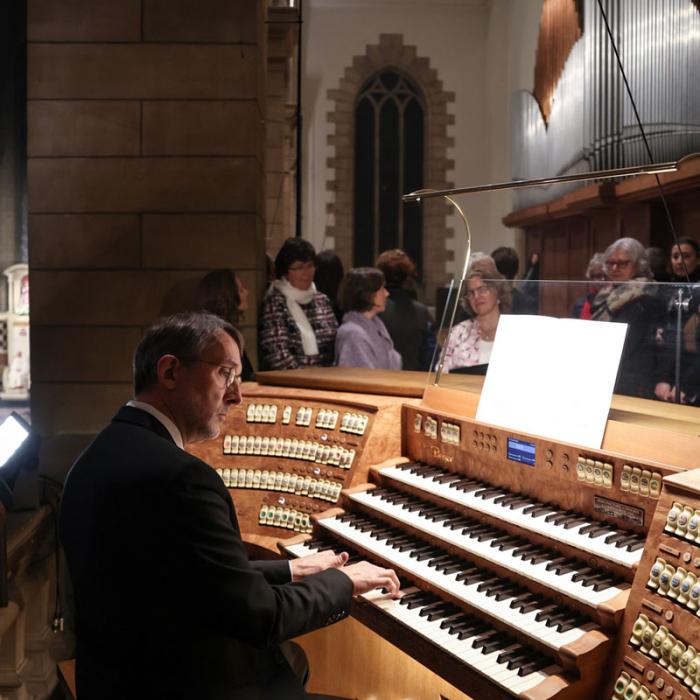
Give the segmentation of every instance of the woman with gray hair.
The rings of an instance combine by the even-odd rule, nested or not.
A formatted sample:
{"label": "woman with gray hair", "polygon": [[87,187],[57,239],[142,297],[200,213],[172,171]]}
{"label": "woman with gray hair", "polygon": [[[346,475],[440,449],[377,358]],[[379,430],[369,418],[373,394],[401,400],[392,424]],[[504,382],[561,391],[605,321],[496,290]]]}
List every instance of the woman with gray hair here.
{"label": "woman with gray hair", "polygon": [[656,349],[655,337],[657,328],[663,317],[665,309],[664,301],[650,282],[653,278],[644,246],[634,238],[619,238],[609,246],[603,254],[606,273],[612,284],[601,289],[596,296],[591,307],[591,316],[593,320],[628,323],[628,331],[620,363],[615,391],[617,393],[649,398],[653,398],[653,377]]}

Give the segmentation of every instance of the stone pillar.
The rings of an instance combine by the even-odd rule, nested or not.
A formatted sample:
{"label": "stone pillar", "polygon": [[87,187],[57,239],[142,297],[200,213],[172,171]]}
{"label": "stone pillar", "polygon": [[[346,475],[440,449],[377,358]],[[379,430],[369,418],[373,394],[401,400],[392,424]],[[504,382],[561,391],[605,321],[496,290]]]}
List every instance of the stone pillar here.
{"label": "stone pillar", "polygon": [[32,417],[40,433],[49,437],[45,457],[67,467],[79,446],[104,425],[131,394],[131,354],[144,328],[161,315],[190,305],[195,284],[209,269],[233,267],[254,294],[244,331],[255,359],[255,309],[263,288],[266,31],[264,0],[28,0],[28,193],[32,336]]}

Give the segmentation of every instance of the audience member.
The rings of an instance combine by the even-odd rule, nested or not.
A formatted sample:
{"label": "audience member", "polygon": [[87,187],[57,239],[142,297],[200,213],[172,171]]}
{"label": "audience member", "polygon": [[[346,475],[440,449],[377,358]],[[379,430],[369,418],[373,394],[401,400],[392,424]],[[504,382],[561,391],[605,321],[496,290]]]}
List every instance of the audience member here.
{"label": "audience member", "polygon": [[362,367],[367,368],[401,370],[401,356],[395,349],[390,336],[384,324],[377,314],[384,311],[388,294],[383,273],[378,268],[354,268],[349,270],[342,282],[339,294],[341,306],[344,312],[343,321],[337,333],[335,351],[335,364],[341,367]]}
{"label": "audience member", "polygon": [[333,348],[338,325],[330,301],[326,295],[317,291],[313,281],[316,269],[316,253],[310,242],[299,238],[289,238],[283,244],[275,259],[275,271],[277,276],[266,293],[261,310],[260,327],[260,348],[265,367],[272,370],[297,368],[307,366],[329,366],[333,360]]}
{"label": "audience member", "polygon": [[436,340],[434,324],[427,306],[415,300],[412,290],[412,281],[416,275],[415,264],[403,250],[394,249],[383,252],[377,259],[377,268],[383,272],[389,294],[384,311],[379,315],[387,329],[396,349],[401,355],[403,369],[425,371],[429,369],[436,346]]}
{"label": "audience member", "polygon": [[658,247],[647,247],[646,252],[652,276],[654,281],[663,283],[669,281],[670,277],[667,268],[667,262],[666,255],[663,249]]}
{"label": "audience member", "polygon": [[338,297],[338,293],[339,287],[344,275],[344,268],[341,260],[335,252],[330,250],[325,250],[318,253],[316,260],[316,271],[314,281],[317,290],[326,295],[329,299],[337,320],[340,323],[342,319],[342,311],[339,304]]}
{"label": "audience member", "polygon": [[628,323],[628,329],[615,388],[616,393],[653,398],[656,342],[656,330],[665,315],[665,303],[662,295],[657,295],[655,286],[650,283],[652,276],[645,250],[640,242],[632,238],[621,238],[612,243],[604,253],[606,273],[612,284],[601,288],[592,303],[591,314],[594,320]]}
{"label": "audience member", "polygon": [[589,262],[585,275],[586,279],[590,281],[588,288],[588,292],[574,303],[571,313],[571,317],[574,318],[590,320],[592,316],[591,308],[594,300],[607,278],[605,264],[605,259],[603,253],[595,253]]}
{"label": "audience member", "polygon": [[448,372],[457,368],[488,364],[497,328],[501,313],[507,313],[510,308],[510,290],[504,278],[493,265],[490,269],[480,264],[480,269],[468,272],[464,297],[475,317],[455,325],[452,329],[448,339],[443,366],[443,370]]}
{"label": "audience member", "polygon": [[671,250],[671,262],[672,270],[671,281],[676,282],[685,282],[689,281],[695,283],[700,281],[700,246],[697,241],[689,237],[680,237],[678,244],[673,246]]}
{"label": "audience member", "polygon": [[[675,313],[669,314],[669,318],[659,337],[660,344],[658,356],[657,377],[653,395],[660,400],[700,405],[700,317],[696,309],[695,313],[682,313],[682,324],[680,338],[677,331]],[[680,391],[676,383],[676,342],[680,342],[680,369],[679,373]]]}
{"label": "audience member", "polygon": [[514,283],[519,267],[519,258],[514,248],[502,246],[497,248],[490,254],[499,273],[507,280],[511,290],[511,313],[518,314],[537,314],[539,306],[538,300],[539,294],[539,286],[536,282],[538,278],[539,256],[535,253],[531,258],[531,262],[520,286]]}
{"label": "audience member", "polygon": [[[239,329],[244,312],[248,309],[248,299],[249,293],[239,277],[232,269],[219,269],[209,273],[200,281],[197,291],[197,308],[211,313],[225,320]],[[254,377],[254,370],[246,352],[244,350],[242,360],[243,367],[242,374],[242,381],[251,381]]]}
{"label": "audience member", "polygon": [[[700,250],[697,242],[693,238],[683,237],[671,250],[672,281],[676,284],[671,285],[666,294],[669,302],[669,313],[663,327],[658,331],[659,353],[657,368],[657,380],[653,394],[660,400],[700,405],[700,317],[697,310],[698,294],[683,286],[689,279],[692,284],[700,282]],[[683,299],[690,301],[690,309],[681,309],[681,326],[679,335],[676,307],[671,301],[676,301],[677,291],[682,291]],[[676,373],[676,343],[680,343],[680,367]],[[675,385],[677,377],[681,387]]]}

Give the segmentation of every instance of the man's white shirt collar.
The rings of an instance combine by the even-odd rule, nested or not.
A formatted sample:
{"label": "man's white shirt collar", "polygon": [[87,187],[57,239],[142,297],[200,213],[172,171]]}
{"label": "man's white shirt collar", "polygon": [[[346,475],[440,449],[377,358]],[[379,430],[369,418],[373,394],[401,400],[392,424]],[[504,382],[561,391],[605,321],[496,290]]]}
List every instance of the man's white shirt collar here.
{"label": "man's white shirt collar", "polygon": [[179,429],[173,421],[167,416],[150,404],[148,403],[136,400],[130,400],[127,405],[144,411],[150,414],[158,420],[167,430],[175,443],[179,448],[184,449],[184,445],[182,435]]}

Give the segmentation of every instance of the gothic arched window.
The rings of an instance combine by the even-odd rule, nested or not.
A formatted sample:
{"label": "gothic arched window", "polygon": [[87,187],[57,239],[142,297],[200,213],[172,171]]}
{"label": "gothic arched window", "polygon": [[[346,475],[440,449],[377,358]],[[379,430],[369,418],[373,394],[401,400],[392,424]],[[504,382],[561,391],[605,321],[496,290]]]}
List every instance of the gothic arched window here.
{"label": "gothic arched window", "polygon": [[424,100],[417,86],[409,79],[395,69],[385,69],[368,80],[358,94],[355,107],[353,262],[354,266],[372,266],[378,254],[384,250],[398,247],[405,250],[420,270],[422,266],[422,208],[413,204],[404,204],[401,199],[402,194],[421,188],[423,184],[424,140]]}

